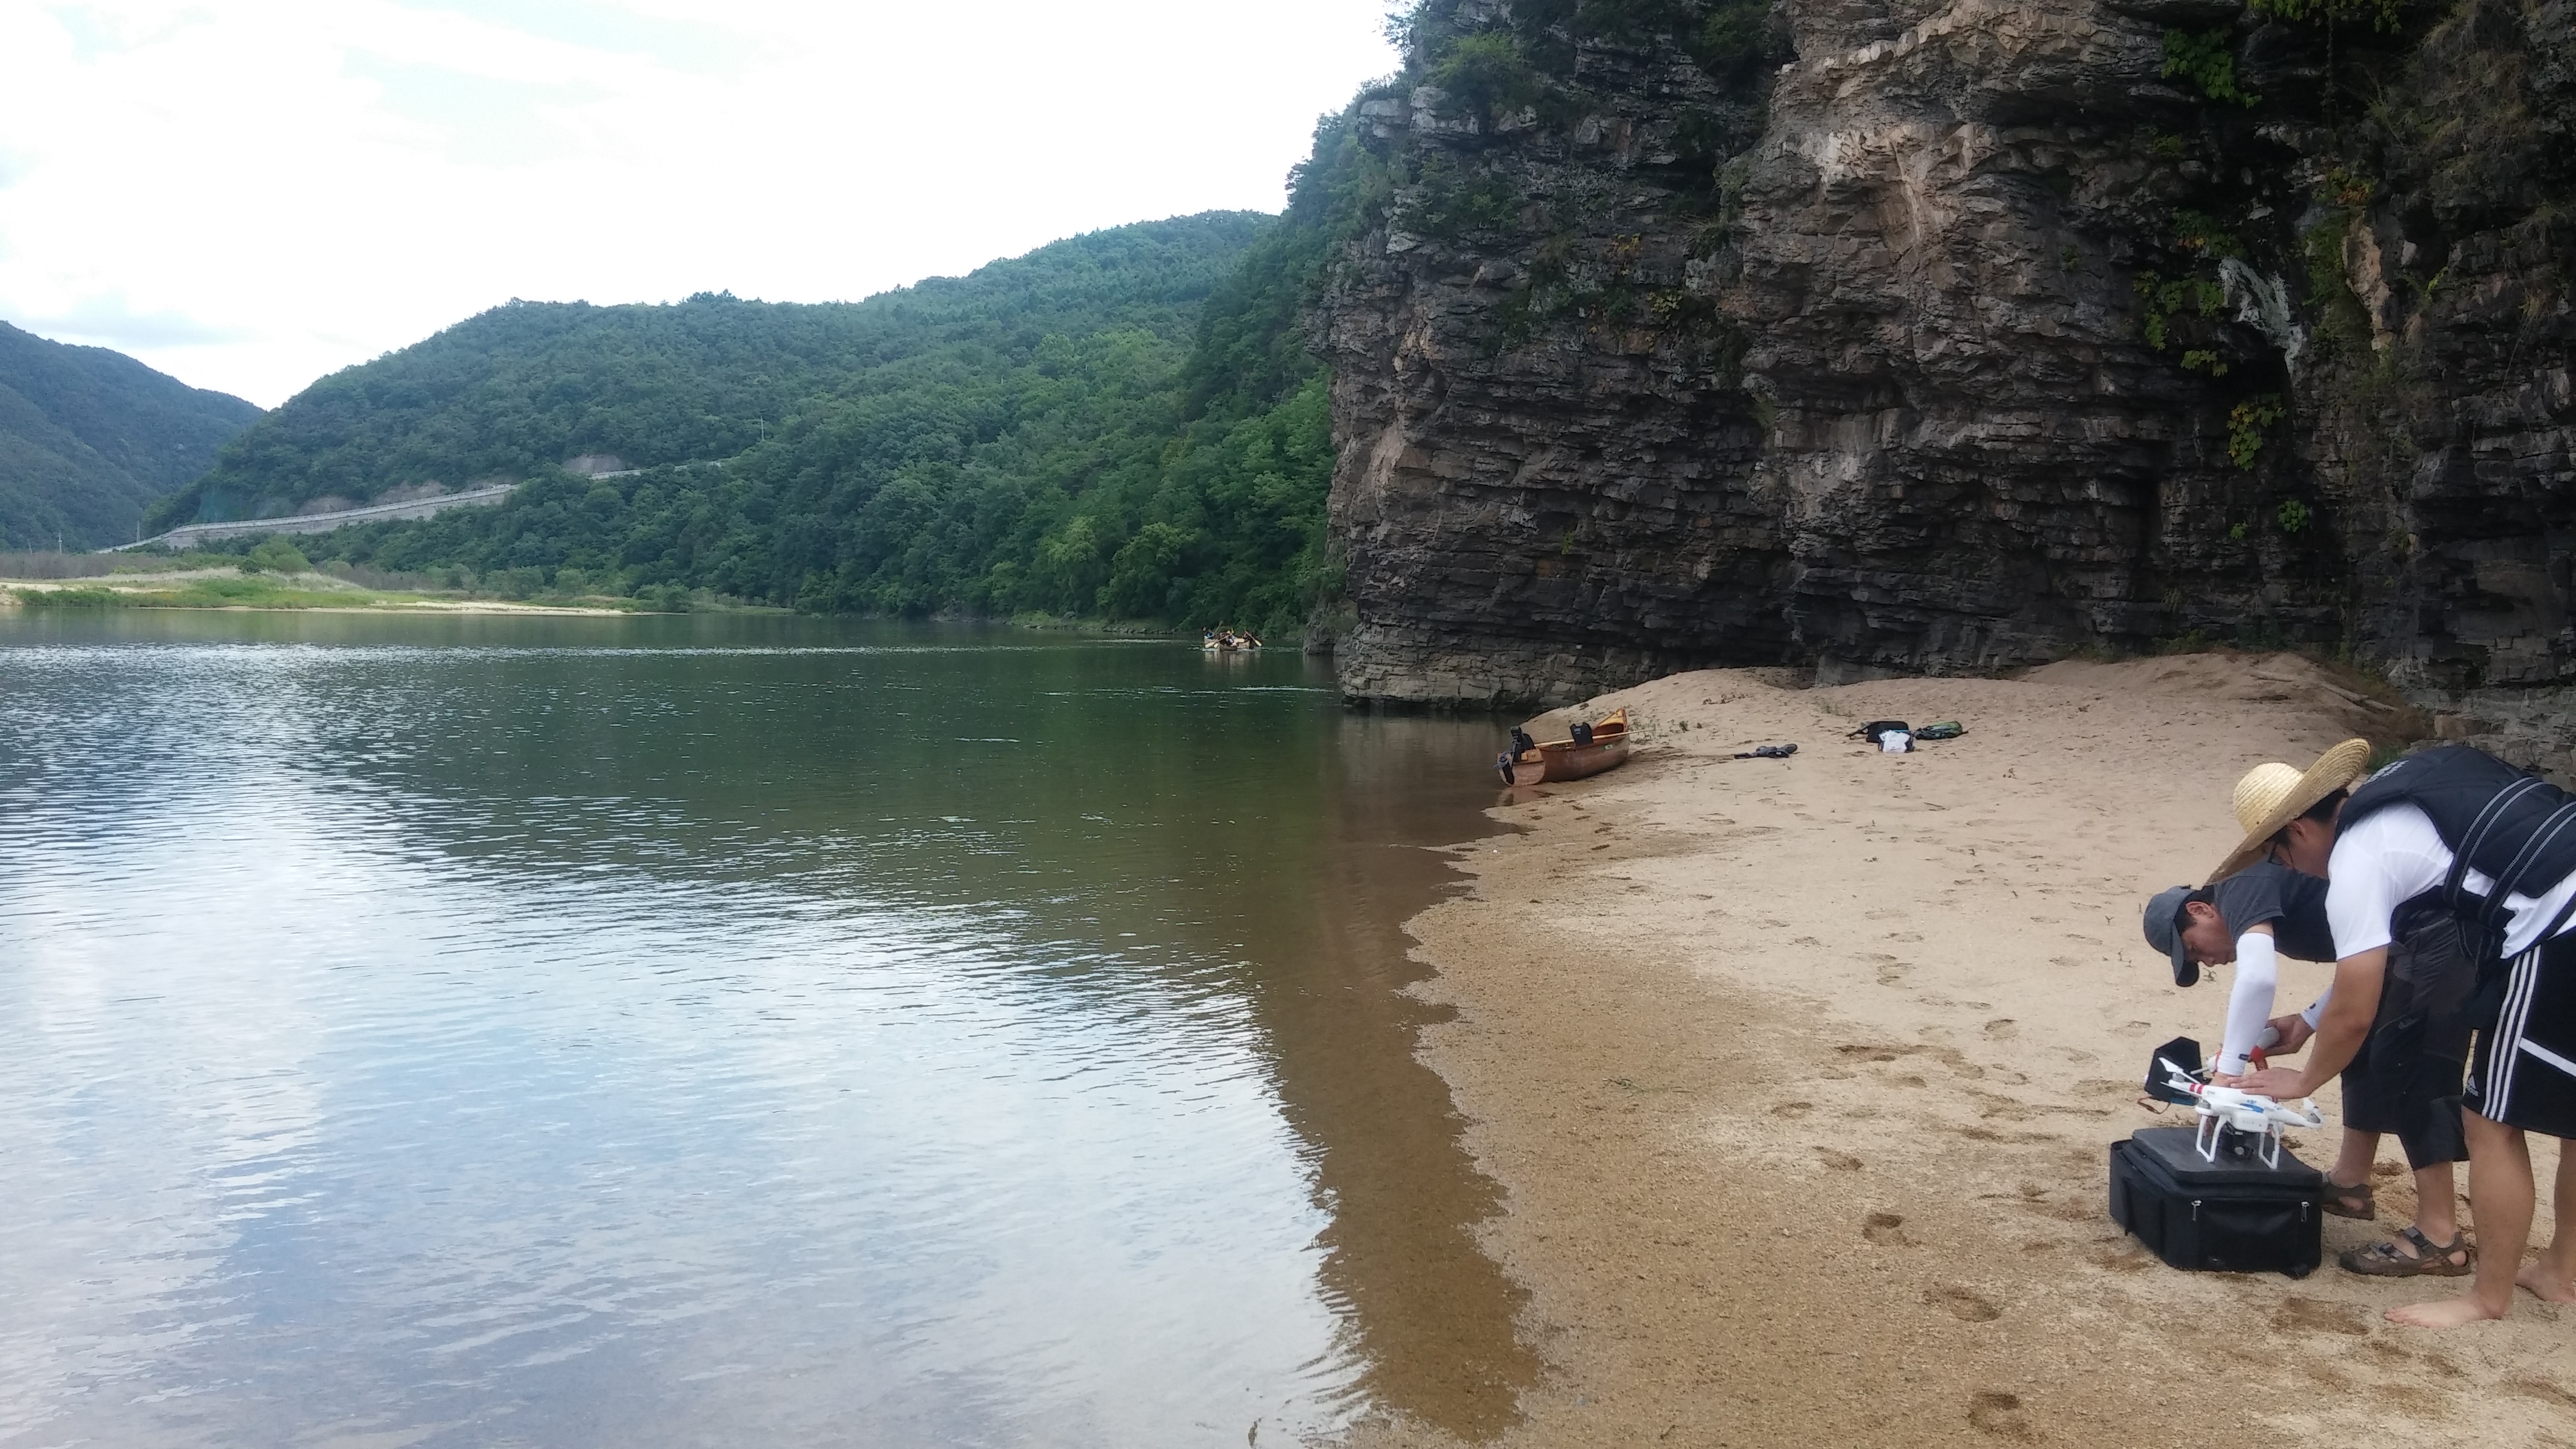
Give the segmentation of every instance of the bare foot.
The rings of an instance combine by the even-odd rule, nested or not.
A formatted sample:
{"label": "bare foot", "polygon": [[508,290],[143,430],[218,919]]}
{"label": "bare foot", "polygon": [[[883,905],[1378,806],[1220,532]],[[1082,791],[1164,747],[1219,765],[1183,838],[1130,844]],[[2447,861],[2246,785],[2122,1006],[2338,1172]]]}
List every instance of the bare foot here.
{"label": "bare foot", "polygon": [[2490,1309],[2467,1294],[2446,1299],[2404,1306],[2388,1311],[2385,1316],[2388,1321],[2401,1325],[2437,1329],[2452,1328],[2505,1316],[2503,1311]]}
{"label": "bare foot", "polygon": [[2576,1302],[2576,1279],[2551,1275],[2541,1263],[2526,1265],[2516,1276],[2518,1286],[2532,1292],[2545,1302]]}

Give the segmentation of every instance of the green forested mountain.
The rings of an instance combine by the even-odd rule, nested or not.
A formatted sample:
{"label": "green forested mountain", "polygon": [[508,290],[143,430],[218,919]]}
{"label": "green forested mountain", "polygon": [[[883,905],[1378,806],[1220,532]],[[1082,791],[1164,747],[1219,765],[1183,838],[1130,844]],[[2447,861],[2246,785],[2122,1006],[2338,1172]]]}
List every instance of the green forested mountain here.
{"label": "green forested mountain", "polygon": [[[1314,248],[1273,217],[1223,212],[1091,233],[982,270],[850,304],[787,307],[705,295],[669,307],[512,304],[313,386],[233,443],[214,472],[163,508],[161,521],[266,515],[324,496],[361,500],[396,486],[524,476],[532,481],[504,507],[359,528],[304,541],[307,554],[408,571],[448,567],[562,587],[565,569],[588,588],[689,587],[826,611],[1033,610],[1291,627],[1332,583],[1321,540],[1331,450],[1321,377],[1293,338],[1279,292],[1302,286]],[[564,459],[613,453],[639,472],[595,479],[558,471]]]}
{"label": "green forested mountain", "polygon": [[95,547],[133,540],[147,506],[206,471],[221,445],[261,415],[258,407],[230,395],[193,388],[108,348],[62,345],[0,322],[0,549]]}

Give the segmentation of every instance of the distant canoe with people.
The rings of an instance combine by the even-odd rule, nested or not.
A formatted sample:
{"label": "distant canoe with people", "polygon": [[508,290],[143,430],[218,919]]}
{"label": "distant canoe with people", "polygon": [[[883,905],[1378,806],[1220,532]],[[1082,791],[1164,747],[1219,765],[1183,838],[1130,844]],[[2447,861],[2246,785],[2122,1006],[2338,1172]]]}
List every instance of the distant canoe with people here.
{"label": "distant canoe with people", "polygon": [[1257,636],[1228,629],[1212,629],[1203,634],[1203,650],[1214,653],[1248,652],[1262,648],[1262,642]]}
{"label": "distant canoe with people", "polygon": [[1578,725],[1567,739],[1543,742],[1510,758],[1511,783],[1522,785],[1580,779],[1617,767],[1630,757],[1628,712],[1622,707],[1588,726]]}

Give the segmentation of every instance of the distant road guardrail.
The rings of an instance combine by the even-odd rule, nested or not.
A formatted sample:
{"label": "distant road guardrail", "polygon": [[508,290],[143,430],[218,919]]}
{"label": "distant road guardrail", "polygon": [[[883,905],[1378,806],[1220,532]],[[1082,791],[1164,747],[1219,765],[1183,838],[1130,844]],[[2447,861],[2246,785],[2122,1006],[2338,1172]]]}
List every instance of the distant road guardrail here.
{"label": "distant road guardrail", "polygon": [[148,539],[103,549],[98,552],[118,552],[156,544],[181,550],[206,540],[267,533],[316,534],[359,523],[426,518],[455,507],[498,505],[521,485],[509,483],[444,495],[327,512],[247,520],[188,524]]}

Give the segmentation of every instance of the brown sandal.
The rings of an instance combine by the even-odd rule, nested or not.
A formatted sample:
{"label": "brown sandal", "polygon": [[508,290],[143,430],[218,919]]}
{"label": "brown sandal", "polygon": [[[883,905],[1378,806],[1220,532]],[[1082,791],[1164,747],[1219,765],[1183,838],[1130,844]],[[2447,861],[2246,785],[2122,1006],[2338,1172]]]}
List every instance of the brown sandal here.
{"label": "brown sandal", "polygon": [[2353,1185],[2338,1184],[2329,1177],[2324,1180],[2321,1207],[2324,1212],[2331,1215],[2368,1220],[2376,1219],[2373,1184],[2367,1180]]}
{"label": "brown sandal", "polygon": [[[2417,1257],[2401,1253],[2393,1240],[2343,1251],[2338,1259],[2342,1267],[2359,1275],[2389,1277],[2438,1276],[2464,1276],[2474,1272],[2476,1250],[2461,1233],[2446,1245],[2436,1245],[2412,1225],[2401,1230],[2399,1235],[2416,1249]],[[2462,1262],[2448,1261],[2453,1253],[2461,1254]]]}

